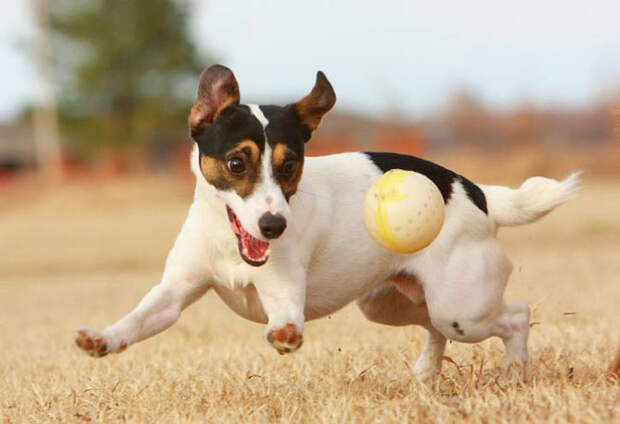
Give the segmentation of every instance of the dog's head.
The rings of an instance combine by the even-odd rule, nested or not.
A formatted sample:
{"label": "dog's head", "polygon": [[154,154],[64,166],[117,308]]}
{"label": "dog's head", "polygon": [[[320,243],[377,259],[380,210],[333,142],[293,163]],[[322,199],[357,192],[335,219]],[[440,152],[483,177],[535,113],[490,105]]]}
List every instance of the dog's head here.
{"label": "dog's head", "polygon": [[240,94],[238,84],[231,70],[221,65],[214,65],[205,70],[201,76],[196,101],[188,118],[192,137],[198,145],[200,170],[206,181],[214,187],[226,206],[231,228],[237,238],[240,255],[249,265],[260,266],[267,261],[269,254],[269,241],[282,235],[291,217],[291,212],[288,201],[296,191],[301,178],[304,161],[304,145],[318,126],[324,114],[332,108],[336,100],[332,86],[322,72],[317,73],[316,82],[311,92],[300,101],[283,107],[240,104]]}

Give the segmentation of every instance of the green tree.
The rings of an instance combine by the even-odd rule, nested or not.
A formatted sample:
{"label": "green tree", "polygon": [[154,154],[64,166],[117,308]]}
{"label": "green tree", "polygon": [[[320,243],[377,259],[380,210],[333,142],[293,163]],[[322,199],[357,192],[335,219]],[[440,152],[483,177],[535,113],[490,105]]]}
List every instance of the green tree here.
{"label": "green tree", "polygon": [[58,99],[63,126],[68,130],[74,148],[83,153],[94,153],[103,148],[117,149],[137,146],[151,138],[156,130],[183,127],[194,93],[197,76],[209,60],[200,57],[189,36],[188,3],[178,0],[51,0],[50,24],[54,48],[54,74],[58,89]]}

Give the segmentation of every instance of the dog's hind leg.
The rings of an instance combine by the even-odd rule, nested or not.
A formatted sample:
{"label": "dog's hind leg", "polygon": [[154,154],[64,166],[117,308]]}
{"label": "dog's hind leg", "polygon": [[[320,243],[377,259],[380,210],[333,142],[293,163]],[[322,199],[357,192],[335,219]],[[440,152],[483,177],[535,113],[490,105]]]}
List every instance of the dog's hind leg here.
{"label": "dog's hind leg", "polygon": [[442,359],[445,348],[446,338],[431,325],[426,305],[423,301],[421,303],[414,288],[409,295],[414,298],[413,302],[404,292],[407,293],[406,287],[399,288],[390,282],[371,291],[357,301],[358,306],[366,318],[373,322],[389,325],[400,326],[416,324],[425,327],[428,331],[426,341],[420,356],[414,366],[413,371],[419,380],[424,381],[429,379],[441,372]]}
{"label": "dog's hind leg", "polygon": [[358,300],[357,304],[364,316],[370,321],[382,324],[394,326],[403,326],[415,324],[426,327],[430,326],[430,321],[425,302],[415,303],[402,293],[391,283],[386,282],[386,284],[378,287],[367,293]]}
{"label": "dog's hind leg", "polygon": [[455,247],[445,261],[445,271],[434,279],[430,278],[425,286],[425,293],[432,325],[449,339],[469,343],[476,343],[493,336],[501,337],[506,349],[506,369],[515,362],[522,366],[526,378],[528,355],[527,342],[529,331],[529,307],[524,303],[507,304],[503,302],[504,289],[512,269],[511,263],[505,256],[496,240],[490,239],[482,241],[461,242],[459,246]]}
{"label": "dog's hind leg", "polygon": [[413,368],[413,370],[419,380],[424,381],[433,377],[441,372],[443,356],[446,344],[446,338],[438,331],[432,327],[429,326],[426,341],[420,356]]}
{"label": "dog's hind leg", "polygon": [[504,344],[506,353],[504,365],[505,374],[508,373],[512,365],[516,365],[522,373],[524,379],[528,379],[528,370],[527,365],[529,357],[527,344],[529,335],[529,325],[530,311],[528,305],[522,302],[516,303],[504,304],[502,308],[502,312],[496,324],[497,328],[496,333],[502,340]]}

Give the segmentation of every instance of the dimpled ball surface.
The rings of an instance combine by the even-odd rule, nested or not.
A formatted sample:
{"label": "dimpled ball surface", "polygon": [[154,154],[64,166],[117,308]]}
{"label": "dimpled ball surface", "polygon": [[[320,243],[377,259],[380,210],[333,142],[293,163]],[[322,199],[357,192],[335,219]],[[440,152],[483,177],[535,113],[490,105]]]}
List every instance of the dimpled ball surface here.
{"label": "dimpled ball surface", "polygon": [[395,169],[387,172],[375,181],[367,193],[364,204],[364,219],[366,227],[372,238],[385,248],[400,253],[412,253],[429,246],[439,233],[443,224],[445,211],[443,198],[438,188],[428,177],[415,172]]}

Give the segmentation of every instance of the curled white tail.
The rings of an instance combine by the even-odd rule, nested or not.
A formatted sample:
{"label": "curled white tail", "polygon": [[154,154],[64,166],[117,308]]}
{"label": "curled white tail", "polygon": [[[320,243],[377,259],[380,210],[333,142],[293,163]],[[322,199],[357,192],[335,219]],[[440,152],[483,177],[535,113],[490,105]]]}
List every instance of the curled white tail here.
{"label": "curled white tail", "polygon": [[561,181],[542,177],[534,177],[527,179],[518,190],[500,186],[480,186],[486,195],[489,217],[499,225],[506,226],[515,226],[533,222],[545,215],[558,206],[573,198],[579,190],[581,172],[576,172]]}

